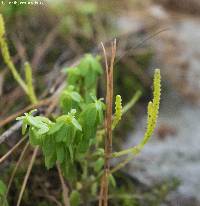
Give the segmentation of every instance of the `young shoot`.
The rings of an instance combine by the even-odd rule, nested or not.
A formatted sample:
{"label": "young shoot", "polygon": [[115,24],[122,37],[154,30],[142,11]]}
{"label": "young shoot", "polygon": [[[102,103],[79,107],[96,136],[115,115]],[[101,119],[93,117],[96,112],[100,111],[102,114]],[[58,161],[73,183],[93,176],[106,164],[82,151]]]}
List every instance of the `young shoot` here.
{"label": "young shoot", "polygon": [[154,75],[153,90],[154,88],[153,95],[153,100],[148,103],[147,112],[147,128],[143,138],[140,143],[136,146],[135,147],[120,151],[121,152],[116,152],[112,154],[113,159],[114,158],[124,156],[122,155],[132,154],[136,155],[137,154],[142,150],[145,145],[149,140],[153,133],[155,128],[158,116],[159,110],[160,101],[161,89],[161,79],[160,70],[158,69],[156,69]]}
{"label": "young shoot", "polygon": [[37,103],[37,100],[32,82],[32,70],[29,64],[27,63],[25,63],[25,71],[26,81],[24,81],[19,73],[16,68],[12,60],[9,50],[5,35],[6,35],[5,26],[4,20],[2,14],[0,14],[0,46],[3,59],[8,68],[11,72],[14,78],[22,88],[24,91],[28,96],[32,104],[33,103]]}
{"label": "young shoot", "polygon": [[118,95],[116,96],[115,105],[115,113],[112,125],[112,129],[114,129],[121,119],[122,115],[122,100],[120,95]]}

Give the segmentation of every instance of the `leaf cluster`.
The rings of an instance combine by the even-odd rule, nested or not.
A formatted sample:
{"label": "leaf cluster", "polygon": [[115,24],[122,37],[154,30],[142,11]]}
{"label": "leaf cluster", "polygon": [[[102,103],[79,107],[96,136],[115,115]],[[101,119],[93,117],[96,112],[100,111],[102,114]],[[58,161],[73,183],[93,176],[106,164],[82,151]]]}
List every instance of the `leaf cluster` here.
{"label": "leaf cluster", "polygon": [[[94,57],[90,54],[86,54],[81,60],[79,64],[75,67],[65,68],[64,70],[67,74],[67,84],[69,85],[64,92],[73,90],[79,93],[84,99],[86,103],[92,102],[91,101],[92,96],[96,96],[97,85],[97,81],[99,77],[102,73],[102,68],[100,62],[100,57],[98,56]],[[62,100],[66,101],[65,100],[64,95],[60,96],[64,98],[60,100],[62,105]],[[80,101],[80,97],[78,101],[78,99],[73,99],[75,102]],[[69,86],[73,86],[73,88],[71,87]]]}
{"label": "leaf cluster", "polygon": [[80,62],[78,66],[74,68],[68,68],[67,71],[68,76],[67,81],[68,85],[61,94],[60,101],[60,105],[63,113],[54,120],[51,120],[42,116],[33,116],[34,110],[29,113],[25,113],[25,115],[16,119],[23,121],[22,132],[24,135],[27,129],[29,133],[30,143],[34,146],[40,146],[43,152],[45,160],[45,164],[47,168],[52,168],[57,163],[61,164],[61,168],[64,175],[72,177],[75,173],[74,162],[84,157],[84,156],[90,147],[95,144],[95,140],[97,128],[102,124],[104,117],[103,113],[105,106],[101,99],[96,99],[96,92],[95,88],[97,83],[97,79],[102,70],[98,57],[94,57],[90,55],[86,55]]}

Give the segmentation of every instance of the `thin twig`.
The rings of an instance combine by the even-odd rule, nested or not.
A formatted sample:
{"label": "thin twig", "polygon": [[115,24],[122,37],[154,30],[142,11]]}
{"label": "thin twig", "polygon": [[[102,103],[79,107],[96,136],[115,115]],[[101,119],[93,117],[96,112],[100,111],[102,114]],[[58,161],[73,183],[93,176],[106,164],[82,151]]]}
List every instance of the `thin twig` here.
{"label": "thin twig", "polygon": [[20,121],[16,123],[6,131],[0,136],[0,144],[3,142],[14,133],[20,129],[22,125],[22,121],[21,123]]}
{"label": "thin twig", "polygon": [[43,42],[41,43],[36,47],[32,61],[32,63],[31,63],[34,69],[36,69],[43,59],[48,51],[48,50],[55,40],[58,34],[59,29],[58,28],[59,25],[56,25],[49,33]]}
{"label": "thin twig", "polygon": [[[20,192],[18,199],[17,206],[20,206],[21,201],[25,188],[27,184],[28,180],[29,177],[34,163],[38,152],[39,150],[39,146],[36,146],[33,153],[29,166],[24,179],[23,182]],[[48,110],[47,108],[46,116],[49,116],[54,109],[55,109],[56,105],[54,105],[54,107],[49,106]]]}
{"label": "thin twig", "polygon": [[40,195],[41,197],[45,197],[49,199],[49,200],[53,202],[58,206],[62,206],[62,205],[54,196],[47,194],[45,195]]}
{"label": "thin twig", "polygon": [[0,164],[12,154],[25,140],[27,137],[26,135],[25,137],[24,137],[16,144],[3,156],[0,158]]}
{"label": "thin twig", "polygon": [[52,98],[48,98],[48,99],[41,100],[41,101],[35,104],[30,105],[19,111],[14,114],[11,115],[5,119],[1,121],[0,122],[0,127],[2,127],[14,120],[19,116],[24,113],[32,109],[41,107],[42,106],[50,104],[52,100]]}
{"label": "thin twig", "polygon": [[103,51],[105,63],[106,70],[106,74],[108,77],[108,69],[109,71],[108,65],[107,56],[105,48],[103,42],[101,42],[101,44]]}
{"label": "thin twig", "polygon": [[20,206],[24,191],[29,177],[34,163],[37,155],[38,149],[39,151],[39,146],[37,146],[34,150],[30,163],[28,167],[28,170],[27,171],[24,179],[23,182],[20,192],[17,202],[17,206]]}
{"label": "thin twig", "polygon": [[20,164],[28,148],[29,144],[29,143],[28,141],[23,149],[23,151],[21,153],[19,158],[13,171],[10,178],[7,188],[6,196],[6,198],[8,194],[12,183],[15,175]]}
{"label": "thin twig", "polygon": [[62,192],[64,204],[66,206],[70,206],[69,195],[69,190],[65,183],[61,170],[59,164],[57,164],[57,168],[61,184],[62,188]]}

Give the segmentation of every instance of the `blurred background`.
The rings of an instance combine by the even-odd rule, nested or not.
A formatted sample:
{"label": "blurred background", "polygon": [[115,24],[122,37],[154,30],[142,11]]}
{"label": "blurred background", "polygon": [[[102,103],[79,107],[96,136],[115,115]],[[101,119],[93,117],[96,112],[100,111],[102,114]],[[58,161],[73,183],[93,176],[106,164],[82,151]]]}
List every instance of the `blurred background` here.
{"label": "blurred background", "polygon": [[[162,95],[160,113],[157,128],[151,140],[140,155],[129,164],[124,170],[131,180],[134,186],[127,187],[135,194],[135,198],[120,205],[171,205],[192,206],[200,205],[200,126],[199,122],[200,114],[200,0],[100,0],[61,0],[57,1],[51,0],[45,1],[41,0],[39,5],[32,5],[26,4],[20,5],[20,0],[15,4],[9,4],[7,0],[0,4],[0,11],[4,16],[9,44],[13,60],[18,68],[23,68],[23,63],[28,60],[32,65],[36,89],[41,99],[53,93],[60,79],[63,68],[79,59],[84,53],[102,54],[100,42],[104,42],[106,46],[113,38],[117,38],[117,55],[115,69],[115,94],[120,93],[125,104],[139,88],[143,94],[136,106],[122,119],[122,124],[115,133],[115,150],[119,149],[121,144],[125,148],[136,145],[144,134],[146,121],[146,104],[150,100],[152,91],[152,77],[154,68],[160,68],[162,77]],[[0,122],[20,110],[29,105],[28,100],[21,89],[14,81],[10,73],[1,59],[0,64]],[[48,177],[41,178],[43,169],[39,167],[41,163],[36,163],[32,177],[34,184],[30,184],[34,192],[41,184],[49,191],[56,194],[56,189],[51,187],[49,181],[54,173],[50,172]],[[14,157],[0,166],[0,177],[6,181],[9,177],[10,171],[13,167],[9,162],[16,161],[19,150]],[[13,137],[0,146],[0,152],[1,156],[16,143],[17,139]],[[12,189],[13,195],[21,183],[26,167],[22,165]],[[26,200],[40,198],[37,192],[30,193],[26,190],[24,205],[33,205]],[[13,122],[0,128],[1,133],[7,130]],[[50,203],[40,202],[41,206],[50,205]],[[39,180],[37,174],[41,174]]]}

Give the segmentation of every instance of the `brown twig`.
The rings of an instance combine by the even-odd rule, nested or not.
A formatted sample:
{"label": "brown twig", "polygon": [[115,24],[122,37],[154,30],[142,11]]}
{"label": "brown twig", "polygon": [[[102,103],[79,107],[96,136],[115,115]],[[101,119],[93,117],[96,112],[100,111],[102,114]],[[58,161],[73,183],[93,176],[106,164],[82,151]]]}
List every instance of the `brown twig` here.
{"label": "brown twig", "polygon": [[26,136],[24,137],[16,144],[3,156],[0,158],[0,164],[12,154],[25,140],[27,137]]}
{"label": "brown twig", "polygon": [[69,190],[65,183],[61,170],[59,164],[57,164],[57,168],[61,184],[62,188],[62,192],[64,204],[66,206],[70,206],[69,195]]}
{"label": "brown twig", "polygon": [[0,144],[3,142],[14,133],[20,129],[22,124],[22,122],[18,122],[16,123],[12,126],[0,136]]}
{"label": "brown twig", "polygon": [[13,171],[9,180],[9,182],[7,187],[6,198],[8,194],[13,180],[19,166],[28,148],[29,144],[29,142],[27,142],[21,153],[19,158]]}
{"label": "brown twig", "polygon": [[116,54],[116,38],[113,43],[111,45],[111,55],[110,64],[108,67],[108,62],[105,48],[102,42],[102,46],[104,54],[104,55],[106,67],[106,110],[105,125],[106,129],[105,146],[105,154],[104,173],[101,182],[100,196],[99,199],[99,206],[107,206],[108,204],[108,179],[110,171],[110,157],[112,153],[112,114],[113,94],[113,67]]}
{"label": "brown twig", "polygon": [[[24,179],[23,182],[20,192],[17,203],[17,206],[20,206],[23,194],[28,181],[28,179],[30,175],[33,165],[36,159],[37,154],[39,150],[39,146],[35,147],[30,163]],[[51,104],[47,110],[46,115],[47,116],[49,116],[54,109],[55,109],[56,105],[53,106],[55,107],[51,107]],[[61,91],[59,89],[63,86],[61,85],[58,89],[57,91]],[[57,93],[56,94],[57,96]]]}
{"label": "brown twig", "polygon": [[62,205],[54,196],[50,195],[48,193],[44,195],[43,194],[39,194],[38,196],[47,198],[48,199],[52,202],[53,202],[58,206],[62,206]]}
{"label": "brown twig", "polygon": [[16,34],[13,34],[12,37],[12,41],[17,51],[17,55],[18,53],[20,60],[21,58],[22,63],[24,63],[27,59],[27,54],[25,46],[23,44],[19,38],[18,38]]}
{"label": "brown twig", "polygon": [[42,60],[45,56],[48,51],[48,50],[55,40],[57,36],[59,31],[58,26],[60,25],[58,25],[54,27],[49,33],[43,43],[40,43],[35,50],[34,57],[33,55],[32,63],[31,63],[33,68],[36,69],[41,62]]}
{"label": "brown twig", "polygon": [[52,98],[48,98],[48,99],[41,100],[41,101],[35,104],[30,105],[21,110],[16,113],[11,115],[5,119],[1,121],[0,122],[0,127],[2,127],[14,120],[19,116],[28,111],[32,109],[41,107],[42,106],[50,104],[52,100]]}
{"label": "brown twig", "polygon": [[30,163],[28,167],[28,169],[25,176],[20,192],[17,202],[17,206],[20,206],[24,191],[29,177],[34,163],[39,149],[39,146],[37,146],[34,150]]}

